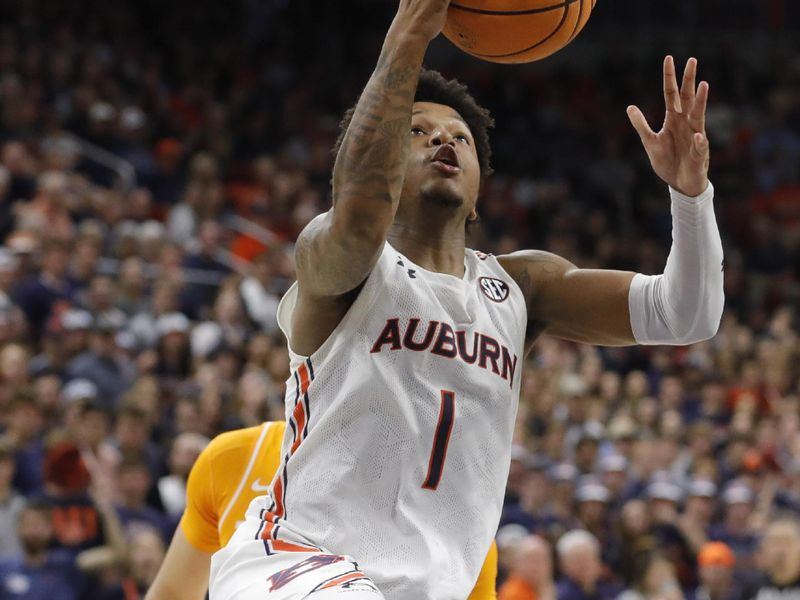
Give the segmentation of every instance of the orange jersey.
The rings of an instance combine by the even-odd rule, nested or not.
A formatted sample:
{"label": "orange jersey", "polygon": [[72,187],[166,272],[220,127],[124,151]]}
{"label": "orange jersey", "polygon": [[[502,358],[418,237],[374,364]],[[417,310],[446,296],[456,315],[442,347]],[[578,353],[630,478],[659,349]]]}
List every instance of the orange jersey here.
{"label": "orange jersey", "polygon": [[199,456],[190,473],[187,486],[187,502],[180,526],[190,544],[198,550],[209,553],[216,552],[229,541],[238,524],[244,517],[247,507],[254,498],[265,494],[279,465],[281,445],[286,424],[282,422],[267,422],[260,426],[223,433],[212,440]]}
{"label": "orange jersey", "polygon": [[[285,422],[267,422],[260,426],[223,433],[216,437],[202,452],[193,466],[188,479],[186,508],[180,523],[180,527],[190,544],[199,551],[213,553],[226,545],[253,499],[265,494],[280,463],[281,444],[286,426]],[[488,553],[475,586],[468,600],[496,600],[495,584],[497,572],[497,549],[494,542]]]}

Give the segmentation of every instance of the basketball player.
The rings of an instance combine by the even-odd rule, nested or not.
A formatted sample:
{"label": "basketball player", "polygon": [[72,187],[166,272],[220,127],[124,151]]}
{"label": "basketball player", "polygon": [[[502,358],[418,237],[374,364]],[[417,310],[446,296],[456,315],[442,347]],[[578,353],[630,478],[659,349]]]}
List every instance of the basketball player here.
{"label": "basketball player", "polygon": [[[254,498],[263,495],[280,463],[280,447],[286,426],[285,422],[266,422],[260,426],[227,432],[216,437],[201,453],[191,471],[187,486],[187,505],[179,527],[176,531],[164,561],[144,600],[204,600],[208,587],[208,576],[212,554],[226,544],[243,518],[247,507]],[[493,543],[469,600],[496,600],[497,546]]]}
{"label": "basketball player", "polygon": [[292,373],[288,388],[282,463],[268,495],[253,502],[230,543],[212,558],[211,599],[219,600],[347,598],[351,600],[461,600],[469,594],[499,521],[525,353],[542,333],[593,344],[687,344],[709,338],[717,331],[723,305],[721,248],[707,175],[709,150],[703,127],[708,84],[695,85],[696,60],[689,60],[679,89],[671,56],[665,60],[663,78],[667,115],[661,131],[653,133],[639,109],[627,109],[657,175],[669,185],[673,212],[673,245],[663,274],[655,276],[613,271],[580,269],[563,258],[541,251],[524,251],[497,257],[465,249],[465,225],[476,218],[476,200],[482,178],[489,174],[488,117],[461,86],[420,68],[427,45],[442,29],[449,0],[401,0],[375,69],[353,112],[346,115],[333,173],[333,207],[308,225],[296,242],[297,282],[282,300],[277,317],[289,341]]}

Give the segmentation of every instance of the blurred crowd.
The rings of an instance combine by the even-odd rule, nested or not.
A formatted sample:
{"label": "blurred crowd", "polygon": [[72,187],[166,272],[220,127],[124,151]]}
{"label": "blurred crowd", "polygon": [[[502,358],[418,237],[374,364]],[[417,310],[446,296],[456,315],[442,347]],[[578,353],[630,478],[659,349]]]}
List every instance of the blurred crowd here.
{"label": "blurred crowd", "polygon": [[[0,598],[139,599],[153,578],[185,505],[186,474],[210,438],[223,431],[280,419],[288,359],[275,316],[278,301],[293,280],[292,243],[305,223],[329,206],[330,153],[340,115],[356,98],[374,63],[392,8],[369,0],[289,3],[285,1],[76,3],[25,0],[0,5]],[[716,338],[688,348],[594,348],[543,337],[526,361],[514,452],[499,535],[501,600],[579,600],[800,598],[800,349],[797,314],[800,299],[800,52],[786,28],[796,6],[776,0],[766,3],[676,3],[671,27],[702,26],[720,9],[738,30],[757,23],[779,42],[756,57],[727,32],[701,41],[700,75],[712,82],[708,126],[717,211],[726,250],[726,313]],[[596,36],[591,27],[555,61],[503,68],[468,59],[437,40],[428,64],[464,81],[498,118],[493,140],[495,175],[485,184],[479,204],[481,223],[470,245],[496,254],[527,247],[547,249],[583,266],[661,273],[670,243],[669,202],[624,114],[627,104],[638,103],[655,124],[662,114],[660,59],[666,50],[686,58],[657,27],[632,6],[625,16],[653,29],[649,41],[631,48],[603,36],[621,8],[598,3]],[[750,20],[767,3],[769,15]]]}

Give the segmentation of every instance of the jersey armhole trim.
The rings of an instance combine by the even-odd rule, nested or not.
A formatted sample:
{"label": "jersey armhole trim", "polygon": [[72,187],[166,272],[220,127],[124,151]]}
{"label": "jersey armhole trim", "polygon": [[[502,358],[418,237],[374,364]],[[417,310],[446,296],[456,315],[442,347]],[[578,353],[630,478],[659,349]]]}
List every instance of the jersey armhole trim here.
{"label": "jersey armhole trim", "polygon": [[220,517],[217,526],[218,532],[221,533],[223,524],[241,494],[254,466],[265,438],[268,432],[275,423],[270,422],[263,424],[261,432],[250,457],[248,464],[234,493]]}
{"label": "jersey armhole trim", "polygon": [[[365,280],[360,291],[340,321],[320,346],[309,356],[296,353],[292,348],[291,337],[281,322],[281,316],[284,301],[291,292],[295,297],[292,303],[292,311],[288,316],[287,329],[291,329],[291,317],[293,313],[298,289],[298,281],[294,282],[282,299],[278,312],[278,324],[284,334],[291,359],[297,358],[299,363],[309,359],[316,364],[324,364],[324,356],[335,343],[339,333],[346,330],[354,319],[365,319],[371,308],[378,299],[378,295],[372,293],[370,286],[377,271],[382,268],[381,262],[387,252],[397,252],[386,240],[382,254]],[[297,368],[290,359],[292,371]],[[371,294],[370,298],[364,299],[365,294]],[[356,309],[360,301],[364,305]]]}

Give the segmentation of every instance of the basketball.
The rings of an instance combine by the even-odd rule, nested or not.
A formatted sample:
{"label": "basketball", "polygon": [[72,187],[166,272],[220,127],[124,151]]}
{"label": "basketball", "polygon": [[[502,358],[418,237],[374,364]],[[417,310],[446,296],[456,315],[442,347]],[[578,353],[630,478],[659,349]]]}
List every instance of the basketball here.
{"label": "basketball", "polygon": [[597,0],[454,0],[449,7],[447,21],[443,30],[444,35],[459,48],[471,55],[487,61],[501,63],[525,63],[545,58],[564,47],[578,35],[588,20]]}

